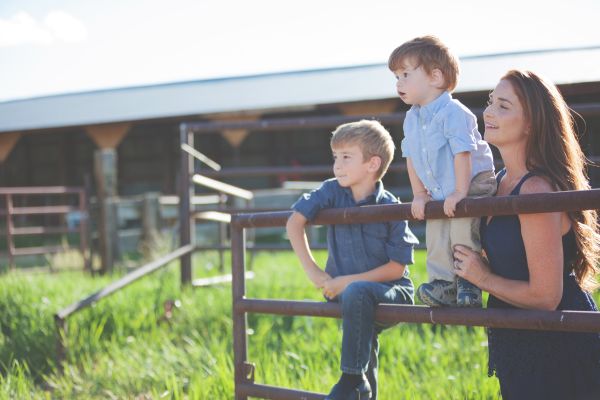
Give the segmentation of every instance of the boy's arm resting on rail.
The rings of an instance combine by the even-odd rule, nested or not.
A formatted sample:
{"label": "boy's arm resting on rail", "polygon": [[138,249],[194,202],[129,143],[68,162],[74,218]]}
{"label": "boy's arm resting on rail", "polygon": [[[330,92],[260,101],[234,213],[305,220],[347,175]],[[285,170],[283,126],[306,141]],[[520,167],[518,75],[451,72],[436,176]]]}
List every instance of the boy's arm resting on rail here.
{"label": "boy's arm resting on rail", "polygon": [[286,226],[286,231],[293,249],[298,257],[303,268],[308,277],[317,288],[322,288],[326,280],[331,280],[331,276],[319,267],[316,263],[309,247],[305,232],[305,227],[308,221],[305,216],[298,212],[294,211],[288,220]]}

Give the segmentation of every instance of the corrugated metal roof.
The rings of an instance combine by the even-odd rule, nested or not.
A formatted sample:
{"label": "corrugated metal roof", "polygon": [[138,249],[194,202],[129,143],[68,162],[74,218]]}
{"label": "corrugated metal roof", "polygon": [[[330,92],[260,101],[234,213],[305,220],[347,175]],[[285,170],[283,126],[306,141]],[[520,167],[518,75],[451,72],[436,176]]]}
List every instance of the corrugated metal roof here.
{"label": "corrugated metal roof", "polygon": [[[184,82],[76,93],[4,102],[0,102],[0,132],[51,128],[198,115],[216,113],[299,107],[304,107],[321,104],[392,98],[396,96],[393,78],[384,63],[360,66],[302,71]],[[600,46],[577,49],[563,49],[518,53],[465,57],[460,60],[462,70],[457,92],[488,90],[494,87],[501,75],[511,68],[529,69],[541,74],[558,84],[600,81]]]}

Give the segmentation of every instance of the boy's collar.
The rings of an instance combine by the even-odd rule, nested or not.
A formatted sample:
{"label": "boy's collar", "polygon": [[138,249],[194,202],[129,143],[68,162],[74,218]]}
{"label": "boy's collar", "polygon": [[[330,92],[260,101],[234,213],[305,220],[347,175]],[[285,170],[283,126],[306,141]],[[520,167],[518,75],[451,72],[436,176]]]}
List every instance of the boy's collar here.
{"label": "boy's collar", "polygon": [[[357,205],[372,204],[379,204],[383,196],[384,192],[384,187],[382,181],[378,180],[375,184],[375,188],[372,194],[368,195],[367,197],[357,203]],[[341,187],[351,198],[353,197],[352,190],[348,187]]]}
{"label": "boy's collar", "polygon": [[431,116],[435,115],[438,111],[442,109],[452,98],[451,94],[447,91],[444,91],[443,93],[431,102],[424,106],[419,106],[417,105],[413,106],[419,113],[419,115],[423,114]]}

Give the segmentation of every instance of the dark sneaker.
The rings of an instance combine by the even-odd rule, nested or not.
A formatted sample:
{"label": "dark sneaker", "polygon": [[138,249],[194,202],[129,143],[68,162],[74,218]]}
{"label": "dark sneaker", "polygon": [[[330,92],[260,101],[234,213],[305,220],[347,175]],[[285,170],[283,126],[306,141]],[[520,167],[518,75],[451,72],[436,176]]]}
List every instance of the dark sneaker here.
{"label": "dark sneaker", "polygon": [[460,277],[457,277],[457,292],[456,301],[458,306],[463,307],[482,307],[482,294],[481,290],[476,286],[470,282]]}
{"label": "dark sneaker", "polygon": [[435,280],[431,282],[422,284],[418,289],[416,294],[419,300],[426,305],[433,307],[448,306],[456,306],[457,302],[457,290],[455,281]]}
{"label": "dark sneaker", "polygon": [[357,384],[353,386],[348,385],[340,382],[336,383],[329,394],[325,398],[325,400],[367,400],[371,399],[371,388],[369,383],[364,375],[362,380]]}

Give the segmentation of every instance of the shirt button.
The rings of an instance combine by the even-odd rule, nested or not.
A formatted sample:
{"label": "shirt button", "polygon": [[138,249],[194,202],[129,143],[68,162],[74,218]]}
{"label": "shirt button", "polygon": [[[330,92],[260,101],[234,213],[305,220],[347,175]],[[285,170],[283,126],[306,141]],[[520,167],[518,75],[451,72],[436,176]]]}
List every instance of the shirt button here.
{"label": "shirt button", "polygon": [[422,125],[422,128],[425,129],[426,129],[426,125]]}
{"label": "shirt button", "polygon": [[431,171],[427,171],[427,175],[431,175],[432,174]]}
{"label": "shirt button", "polygon": [[435,190],[436,192],[440,190],[440,188],[434,188],[434,192]]}
{"label": "shirt button", "polygon": [[426,149],[424,147],[422,150],[423,153],[426,153]]}

